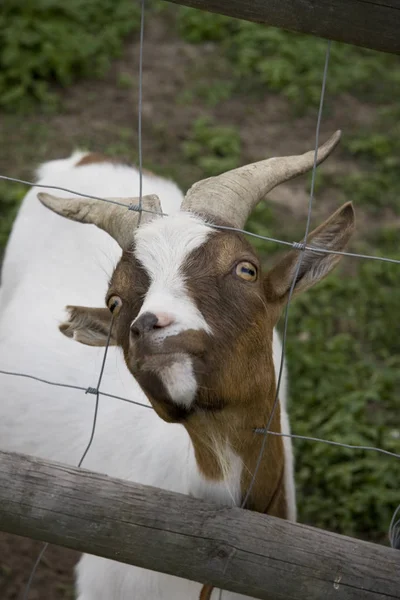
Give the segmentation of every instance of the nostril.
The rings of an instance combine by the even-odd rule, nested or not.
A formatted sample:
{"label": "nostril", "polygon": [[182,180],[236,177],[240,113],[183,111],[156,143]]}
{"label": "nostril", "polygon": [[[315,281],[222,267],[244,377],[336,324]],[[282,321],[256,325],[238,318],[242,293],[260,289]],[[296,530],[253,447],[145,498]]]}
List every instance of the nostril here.
{"label": "nostril", "polygon": [[174,317],[171,314],[167,313],[160,312],[156,314],[151,312],[146,312],[138,317],[135,321],[133,321],[130,327],[131,335],[138,337],[143,334],[151,331],[151,330],[164,328],[174,323],[175,321]]}
{"label": "nostril", "polygon": [[134,321],[132,323],[130,327],[131,334],[136,337],[141,335],[152,330],[157,327],[158,318],[155,314],[150,312],[146,312],[140,316]]}
{"label": "nostril", "polygon": [[137,337],[140,335],[140,330],[136,325],[135,323],[132,323],[130,327],[130,332],[132,336]]}

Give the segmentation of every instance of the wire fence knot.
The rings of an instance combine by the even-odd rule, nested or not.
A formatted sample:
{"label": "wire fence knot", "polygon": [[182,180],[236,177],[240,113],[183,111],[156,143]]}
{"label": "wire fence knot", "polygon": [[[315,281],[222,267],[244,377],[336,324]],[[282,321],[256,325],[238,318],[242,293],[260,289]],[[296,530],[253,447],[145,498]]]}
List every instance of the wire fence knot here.
{"label": "wire fence knot", "polygon": [[89,387],[85,390],[85,394],[92,394],[97,395],[99,391],[97,388]]}
{"label": "wire fence knot", "polygon": [[306,247],[305,243],[301,242],[293,242],[292,244],[293,248],[298,250],[303,251],[307,248]]}
{"label": "wire fence knot", "polygon": [[140,205],[131,203],[128,207],[128,210],[137,211],[137,212],[142,210]]}

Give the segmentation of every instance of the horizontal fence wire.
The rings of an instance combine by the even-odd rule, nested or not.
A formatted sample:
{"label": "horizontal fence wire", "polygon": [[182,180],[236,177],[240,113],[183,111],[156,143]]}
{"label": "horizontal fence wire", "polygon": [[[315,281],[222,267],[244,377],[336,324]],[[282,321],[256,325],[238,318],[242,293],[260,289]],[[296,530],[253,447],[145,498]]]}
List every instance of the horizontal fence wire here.
{"label": "horizontal fence wire", "polygon": [[[28,378],[44,384],[74,390],[83,391],[87,394],[95,394],[99,393],[99,395],[110,398],[152,410],[154,410],[150,404],[146,404],[123,397],[104,392],[99,389],[52,381],[30,374],[7,371],[0,369],[0,375],[8,375],[18,377]],[[337,441],[317,437],[295,434],[294,433],[286,434],[280,432],[268,431],[268,435],[292,438],[296,439],[316,442],[340,447],[348,449],[377,452],[400,460],[400,454],[386,450],[382,448],[378,447],[359,445],[348,444]],[[255,434],[264,434],[267,428],[254,428]]]}
{"label": "horizontal fence wire", "polygon": [[[352,450],[376,452],[400,460],[400,454],[377,447],[348,444],[313,436],[300,435],[293,433],[287,434],[271,431],[270,427],[275,410],[279,402],[279,392],[281,383],[288,327],[289,309],[297,274],[300,268],[305,250],[323,254],[334,254],[354,258],[380,261],[388,263],[400,264],[400,260],[382,256],[336,251],[308,244],[307,240],[310,226],[319,140],[319,133],[323,107],[331,43],[329,41],[327,47],[316,130],[314,160],[305,234],[302,242],[292,242],[262,235],[238,228],[207,223],[212,228],[237,232],[257,239],[290,247],[300,253],[288,298],[284,319],[284,329],[282,339],[282,350],[275,398],[272,410],[267,420],[266,427],[255,428],[253,432],[264,436],[256,466],[249,487],[241,505],[245,506],[256,477],[267,443],[268,435],[277,436],[326,444]],[[139,169],[139,192],[138,203],[126,204],[112,199],[84,193],[60,186],[43,184],[39,182],[32,182],[8,176],[0,175],[0,179],[33,187],[61,191],[72,195],[117,205],[139,213],[139,225],[142,212],[165,216],[168,214],[145,209],[142,204],[143,200],[142,118],[143,43],[144,39],[144,0],[140,0],[141,9],[139,74],[138,127]],[[112,317],[98,381],[96,387],[87,387],[53,381],[30,374],[0,369],[0,375],[27,378],[46,385],[62,387],[84,392],[96,396],[93,418],[89,440],[78,464],[80,468],[92,444],[95,435],[100,396],[103,396],[153,410],[151,405],[101,391],[100,387],[108,353],[114,317]],[[400,504],[394,513],[389,529],[389,540],[392,547],[396,548],[400,546]],[[30,574],[23,598],[27,600],[33,578],[48,544],[44,544]]]}
{"label": "horizontal fence wire", "polygon": [[[400,259],[396,259],[382,256],[331,250],[326,248],[315,246],[311,244],[306,244],[284,240],[254,233],[245,229],[215,224],[210,221],[207,225],[214,229],[231,231],[243,234],[264,241],[278,244],[288,246],[295,250],[300,251],[309,250],[317,253],[338,255],[352,258],[373,260],[397,264],[400,264]],[[129,205],[110,199],[79,192],[78,191],[54,185],[48,185],[37,182],[32,182],[8,176],[0,175],[0,179],[8,181],[23,184],[32,187],[37,187],[45,189],[51,189],[70,193],[77,196],[84,197],[105,202],[123,207],[127,210],[139,211],[164,217],[168,216],[168,213],[161,212],[143,208],[139,209],[139,204],[131,204]]]}

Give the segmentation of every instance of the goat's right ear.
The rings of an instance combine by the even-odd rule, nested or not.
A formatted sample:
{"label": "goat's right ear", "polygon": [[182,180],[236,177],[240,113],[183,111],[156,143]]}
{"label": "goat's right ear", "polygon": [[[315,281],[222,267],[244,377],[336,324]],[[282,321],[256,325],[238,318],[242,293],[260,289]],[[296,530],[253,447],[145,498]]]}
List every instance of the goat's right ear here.
{"label": "goat's right ear", "polygon": [[[309,288],[322,279],[334,268],[342,257],[334,252],[343,252],[354,230],[355,222],[354,209],[350,202],[343,206],[308,236],[307,247],[312,246],[333,252],[331,253],[322,253],[312,249],[303,250],[302,260],[294,288],[294,293],[296,294]],[[286,300],[296,272],[301,251],[292,250],[284,258],[267,273],[264,284],[265,293],[272,302],[281,302]]]}
{"label": "goat's right ear", "polygon": [[[66,336],[86,345],[95,346],[106,346],[110,328],[112,315],[108,308],[93,308],[77,306],[67,306],[66,309],[68,313],[68,319],[59,326],[60,331]],[[112,333],[110,339],[110,345],[117,345],[116,340]]]}

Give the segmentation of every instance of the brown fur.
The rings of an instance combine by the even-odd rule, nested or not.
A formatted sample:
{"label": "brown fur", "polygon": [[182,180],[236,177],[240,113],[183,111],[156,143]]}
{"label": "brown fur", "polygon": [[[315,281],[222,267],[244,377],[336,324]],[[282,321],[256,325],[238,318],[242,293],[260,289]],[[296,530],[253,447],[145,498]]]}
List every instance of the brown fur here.
{"label": "brown fur", "polygon": [[95,152],[87,154],[77,162],[75,166],[79,167],[86,166],[90,164],[103,163],[108,162],[114,164],[118,164],[119,161],[116,159],[102,154],[100,153]]}
{"label": "brown fur", "polygon": [[[79,167],[86,166],[91,164],[102,163],[108,162],[114,164],[128,164],[121,161],[115,158],[108,156],[102,154],[102,153],[92,152],[94,153],[89,153],[77,162],[75,166]],[[149,176],[156,176],[152,171],[143,168],[142,173]]]}
{"label": "brown fur", "polygon": [[[129,340],[130,325],[139,312],[149,285],[149,278],[135,258],[132,251],[125,251],[113,275],[107,297],[114,295],[122,297],[122,307],[115,321],[115,340],[122,347],[128,368],[137,379],[159,416],[168,422],[182,422],[192,441],[199,471],[209,480],[220,481],[225,476],[220,451],[227,446],[241,458],[243,465],[241,485],[241,495],[243,500],[251,483],[262,443],[262,436],[253,433],[254,427],[265,427],[273,408],[276,386],[272,350],[272,334],[292,282],[299,254],[293,250],[265,276],[254,252],[242,234],[220,230],[189,257],[184,268],[188,290],[213,332],[212,337],[200,331],[188,331],[166,339],[161,349],[152,347],[151,338],[142,337],[132,345]],[[284,458],[282,437],[269,436],[258,474],[247,503],[246,508],[285,518],[287,514],[284,484]],[[159,369],[173,362],[179,353],[190,354],[198,386],[198,391],[193,405],[188,409],[174,404],[157,374]],[[310,235],[309,243],[342,251],[354,229],[353,207],[345,205]],[[307,250],[303,255],[302,266],[297,279],[296,290],[305,289],[326,275],[337,262],[338,257]],[[258,279],[253,282],[244,281],[236,275],[235,266],[239,261],[249,261],[258,268]],[[278,403],[271,424],[271,431],[280,432],[280,408]],[[72,312],[72,321],[67,325],[69,334],[82,323]],[[100,314],[104,331],[104,313]],[[96,315],[92,312],[89,316],[93,319]]]}

